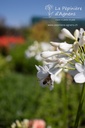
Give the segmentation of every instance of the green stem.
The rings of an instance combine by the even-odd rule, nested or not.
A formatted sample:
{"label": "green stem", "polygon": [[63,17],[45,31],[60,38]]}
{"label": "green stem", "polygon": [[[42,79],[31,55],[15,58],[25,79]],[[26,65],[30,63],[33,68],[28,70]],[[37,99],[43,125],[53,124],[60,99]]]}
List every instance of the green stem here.
{"label": "green stem", "polygon": [[64,126],[62,127],[67,128],[67,110],[68,112],[67,105],[67,77],[65,72],[65,77],[63,90],[63,109],[64,107],[63,111],[64,109],[63,114]]}
{"label": "green stem", "polygon": [[83,84],[80,97],[79,104],[77,112],[76,118],[74,126],[74,128],[78,128],[79,123],[81,114],[82,108],[83,107],[84,95],[85,84]]}

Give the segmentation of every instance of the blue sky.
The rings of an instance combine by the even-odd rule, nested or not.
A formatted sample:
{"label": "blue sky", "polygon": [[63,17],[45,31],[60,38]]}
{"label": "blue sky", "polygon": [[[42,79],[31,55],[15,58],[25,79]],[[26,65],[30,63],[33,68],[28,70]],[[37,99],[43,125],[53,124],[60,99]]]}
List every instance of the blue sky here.
{"label": "blue sky", "polygon": [[78,15],[77,13],[77,17],[76,15],[75,18],[85,18],[85,0],[0,0],[0,16],[2,16],[6,18],[6,22],[8,25],[15,26],[19,26],[27,24],[31,23],[30,22],[32,17],[35,16],[48,16],[46,9],[45,11],[45,6],[49,4],[50,4],[57,7],[67,6],[68,8],[68,6],[73,7],[82,7],[82,11],[77,11]]}

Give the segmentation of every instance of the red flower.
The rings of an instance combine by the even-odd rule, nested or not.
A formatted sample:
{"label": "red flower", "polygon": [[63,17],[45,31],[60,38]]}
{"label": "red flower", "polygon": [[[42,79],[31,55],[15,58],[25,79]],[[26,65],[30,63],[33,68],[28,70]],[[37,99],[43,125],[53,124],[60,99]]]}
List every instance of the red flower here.
{"label": "red flower", "polygon": [[23,37],[19,36],[20,37],[10,36],[1,36],[0,39],[0,47],[9,47],[10,44],[23,44],[25,41]]}

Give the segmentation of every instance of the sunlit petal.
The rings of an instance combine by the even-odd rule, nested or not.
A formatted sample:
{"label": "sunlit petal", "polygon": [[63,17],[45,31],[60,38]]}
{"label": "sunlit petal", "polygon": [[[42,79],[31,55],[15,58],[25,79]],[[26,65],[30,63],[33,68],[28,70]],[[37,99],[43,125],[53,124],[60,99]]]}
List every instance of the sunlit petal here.
{"label": "sunlit petal", "polygon": [[65,36],[74,40],[75,40],[75,38],[70,32],[70,31],[64,28],[60,31],[65,35]]}
{"label": "sunlit petal", "polygon": [[83,73],[82,71],[82,73],[78,73],[78,74],[74,76],[74,79],[76,83],[84,83],[85,81],[85,75]]}
{"label": "sunlit petal", "polygon": [[74,36],[77,40],[79,36],[79,30],[77,28],[74,32]]}

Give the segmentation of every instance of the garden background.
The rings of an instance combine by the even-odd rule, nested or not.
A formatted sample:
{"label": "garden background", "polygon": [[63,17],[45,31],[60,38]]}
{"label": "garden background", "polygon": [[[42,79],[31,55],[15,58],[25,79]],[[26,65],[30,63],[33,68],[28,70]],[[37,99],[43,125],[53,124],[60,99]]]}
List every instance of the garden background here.
{"label": "garden background", "polygon": [[[51,92],[48,87],[44,88],[40,88],[39,82],[36,75],[37,71],[34,65],[44,65],[41,56],[40,58],[40,53],[45,50],[54,49],[49,45],[50,41],[57,41],[55,42],[61,41],[59,38],[59,33],[63,27],[58,24],[65,24],[65,27],[73,33],[75,29],[85,28],[85,20],[83,16],[76,17],[74,21],[62,21],[64,20],[58,21],[53,18],[48,18],[47,12],[44,7],[49,4],[53,4],[51,0],[43,3],[43,1],[39,2],[38,0],[35,5],[34,1],[29,2],[27,1],[14,0],[14,1],[9,0],[5,1],[0,0],[0,128],[11,128],[11,124],[17,120],[29,119],[30,120],[37,119],[41,119],[45,121],[47,126],[54,128],[72,128],[75,118],[81,89],[80,85],[74,83],[74,81],[72,77],[66,73],[62,75],[62,79],[59,83],[55,83],[54,89]],[[81,123],[81,128],[85,128],[85,103],[84,103],[81,120],[80,125]],[[63,5],[72,6],[70,2],[64,3],[67,0],[63,0],[63,3],[64,4],[58,3],[58,7],[59,6]],[[77,5],[82,6],[84,11],[83,3],[82,0],[81,1],[77,0]],[[72,44],[67,37],[66,41]],[[74,26],[70,26],[69,24],[74,24]],[[18,17],[22,17],[22,19],[18,19]],[[10,20],[9,13],[11,16],[11,20]],[[23,20],[27,17],[26,21]],[[31,10],[26,10],[29,8]],[[20,9],[21,7],[21,13]]]}

